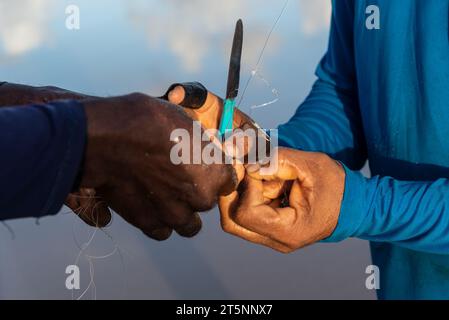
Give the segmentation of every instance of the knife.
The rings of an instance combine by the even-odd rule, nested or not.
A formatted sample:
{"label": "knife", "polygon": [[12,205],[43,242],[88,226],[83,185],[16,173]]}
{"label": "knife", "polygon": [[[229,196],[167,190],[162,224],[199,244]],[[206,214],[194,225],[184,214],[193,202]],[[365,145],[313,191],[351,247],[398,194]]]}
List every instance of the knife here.
{"label": "knife", "polygon": [[236,24],[232,47],[228,75],[226,98],[224,102],[223,110],[220,122],[219,131],[222,136],[233,129],[233,122],[236,100],[239,91],[240,73],[241,60],[243,43],[243,24],[241,19],[239,19]]}

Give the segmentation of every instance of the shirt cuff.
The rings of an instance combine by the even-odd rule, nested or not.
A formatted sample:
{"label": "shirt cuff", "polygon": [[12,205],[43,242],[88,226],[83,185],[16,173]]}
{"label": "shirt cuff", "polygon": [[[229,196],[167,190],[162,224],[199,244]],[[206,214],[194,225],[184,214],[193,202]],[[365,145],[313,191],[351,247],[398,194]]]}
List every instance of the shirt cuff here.
{"label": "shirt cuff", "polygon": [[347,167],[342,164],[346,173],[344,193],[338,221],[337,226],[332,235],[322,241],[330,243],[335,242],[339,242],[355,235],[360,227],[366,215],[367,209],[367,205],[366,201],[367,197],[367,192],[369,188],[369,180],[362,175],[361,173],[349,170]]}
{"label": "shirt cuff", "polygon": [[65,118],[66,130],[66,142],[65,149],[58,167],[55,180],[51,189],[44,207],[41,214],[46,215],[56,214],[62,207],[68,195],[72,190],[77,178],[83,158],[87,135],[87,123],[84,107],[81,103],[74,100],[68,100],[49,103],[48,105],[55,106],[57,111],[62,113],[62,117]]}

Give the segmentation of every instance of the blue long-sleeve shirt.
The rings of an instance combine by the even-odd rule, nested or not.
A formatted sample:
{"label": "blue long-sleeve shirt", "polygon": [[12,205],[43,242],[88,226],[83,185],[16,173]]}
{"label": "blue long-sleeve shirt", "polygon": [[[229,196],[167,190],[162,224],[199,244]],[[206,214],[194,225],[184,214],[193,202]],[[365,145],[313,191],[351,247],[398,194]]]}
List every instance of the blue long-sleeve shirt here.
{"label": "blue long-sleeve shirt", "polygon": [[26,217],[39,217],[51,214],[56,214],[62,206],[65,199],[73,186],[77,176],[83,155],[86,136],[86,119],[83,106],[75,101],[63,101],[42,105],[35,105],[19,107],[0,107],[0,220],[12,219]]}
{"label": "blue long-sleeve shirt", "polygon": [[[324,152],[345,163],[347,173],[345,189],[338,225],[332,236],[326,240],[331,242],[353,237],[370,240],[373,262],[380,268],[380,289],[377,296],[382,299],[449,299],[449,46],[449,0],[334,0],[329,48],[316,70],[318,78],[310,94],[289,122],[279,127],[281,145],[306,150]],[[368,158],[373,178],[367,180],[354,170],[359,170]],[[374,21],[373,11],[371,5],[377,5],[380,20]],[[370,25],[377,24],[379,29],[366,27]]]}

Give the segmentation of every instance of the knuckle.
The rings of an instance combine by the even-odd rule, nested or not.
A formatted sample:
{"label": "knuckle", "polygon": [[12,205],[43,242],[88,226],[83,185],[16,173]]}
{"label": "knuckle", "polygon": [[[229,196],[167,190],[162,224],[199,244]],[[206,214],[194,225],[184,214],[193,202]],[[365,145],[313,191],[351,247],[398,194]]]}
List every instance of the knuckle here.
{"label": "knuckle", "polygon": [[176,232],[183,237],[190,238],[191,238],[198,234],[202,228],[202,222],[199,216],[194,216],[196,217],[189,222],[190,223],[185,224],[181,227],[175,228]]}
{"label": "knuckle", "polygon": [[159,241],[164,241],[168,239],[171,235],[173,230],[169,228],[160,228],[158,229],[146,229],[142,230],[143,233],[154,240]]}
{"label": "knuckle", "polygon": [[220,165],[216,164],[218,165],[205,166],[206,170],[202,170],[194,179],[194,192],[197,194],[201,194],[204,198],[205,202],[212,206],[214,206],[216,202],[219,195],[226,195],[232,192],[235,188],[237,184],[238,179],[235,171],[231,165]]}
{"label": "knuckle", "polygon": [[146,94],[138,92],[134,92],[127,95],[128,99],[135,102],[147,102],[149,97]]}
{"label": "knuckle", "polygon": [[323,153],[316,153],[315,155],[316,161],[319,165],[323,165],[328,163],[330,159],[331,158],[327,155]]}
{"label": "knuckle", "polygon": [[208,188],[196,188],[195,186],[194,190],[192,202],[191,204],[194,210],[202,212],[207,211],[215,207],[218,201],[217,193],[212,190]]}
{"label": "knuckle", "polygon": [[291,252],[295,251],[303,247],[304,247],[304,245],[301,240],[294,237],[287,237],[284,242],[287,248]]}

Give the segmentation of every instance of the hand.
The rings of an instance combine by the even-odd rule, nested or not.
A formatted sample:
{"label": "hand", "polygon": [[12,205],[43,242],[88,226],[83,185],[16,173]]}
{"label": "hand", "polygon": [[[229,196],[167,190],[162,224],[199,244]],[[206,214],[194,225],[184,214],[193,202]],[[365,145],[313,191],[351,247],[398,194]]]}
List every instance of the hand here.
{"label": "hand", "polygon": [[[219,129],[223,107],[223,99],[210,92],[201,84],[197,82],[190,82],[192,83],[173,84],[162,98],[174,104],[182,106],[187,114],[193,119],[200,122],[205,129]],[[233,138],[227,139],[228,143],[224,147],[228,155],[239,161],[248,163],[250,158],[246,157],[250,154],[255,158],[264,153],[259,153],[257,148],[261,147],[260,143],[264,144],[263,148],[267,152],[270,150],[271,146],[266,134],[250,117],[237,108],[235,108],[233,122],[233,129],[241,129],[240,133],[235,134],[236,139],[244,143],[239,146]],[[241,140],[239,134],[243,135],[248,130],[252,130],[255,135],[248,135],[248,138]]]}
{"label": "hand", "polygon": [[243,180],[237,191],[233,192],[229,196],[221,197],[219,203],[222,227],[227,232],[247,240],[251,242],[264,245],[284,253],[288,253],[329,237],[337,226],[345,182],[345,173],[341,165],[324,154],[316,153],[310,153],[289,149],[279,148],[273,161],[277,162],[277,169],[272,175],[261,175],[261,169],[259,165],[251,165],[247,167],[246,176],[240,168],[239,180]]}
{"label": "hand", "polygon": [[[46,103],[57,100],[70,99],[79,100],[89,98],[90,96],[51,86],[35,87],[19,84],[5,83],[0,86],[0,107],[9,106],[21,106],[36,103]],[[82,188],[68,195],[65,204],[70,208],[84,221],[91,226],[104,227],[110,222],[111,214],[106,204],[96,193],[94,189]]]}
{"label": "hand", "polygon": [[169,237],[173,229],[183,236],[189,237],[195,235],[201,227],[201,220],[196,212],[209,210],[217,203],[218,196],[228,194],[235,188],[236,182],[235,174],[231,165],[173,165],[170,159],[170,151],[174,143],[169,140],[172,130],[182,128],[188,130],[192,136],[192,120],[178,107],[167,102],[141,94],[133,94],[121,97],[93,99],[82,101],[85,107],[88,124],[88,140],[85,156],[81,187],[95,189],[108,205],[125,219],[151,237],[162,241]]}

